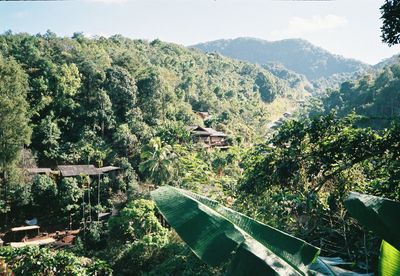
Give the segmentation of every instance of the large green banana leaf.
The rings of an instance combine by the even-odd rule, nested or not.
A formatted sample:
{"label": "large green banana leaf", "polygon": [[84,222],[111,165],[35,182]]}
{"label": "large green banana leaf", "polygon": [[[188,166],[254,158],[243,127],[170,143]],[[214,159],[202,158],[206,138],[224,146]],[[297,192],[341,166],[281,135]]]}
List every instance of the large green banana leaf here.
{"label": "large green banana leaf", "polygon": [[385,241],[383,240],[382,242],[380,255],[379,268],[379,274],[383,276],[396,276],[400,275],[400,251],[399,251],[395,248]]}
{"label": "large green banana leaf", "polygon": [[378,235],[383,238],[380,257],[379,266],[380,275],[391,276],[400,275],[400,203],[395,201],[379,197],[352,192],[345,201],[345,205],[351,215],[359,221],[363,225],[370,230],[374,231]]}
{"label": "large green banana leaf", "polygon": [[349,263],[344,261],[344,260],[339,257],[318,257],[316,262],[313,263],[310,267],[311,270],[319,274],[331,276],[371,276],[375,275],[373,273],[363,274],[358,273],[354,272],[344,269],[339,266],[346,266],[353,265],[353,263]]}
{"label": "large green banana leaf", "polygon": [[319,253],[319,249],[301,240],[225,207],[210,199],[176,188],[164,185],[151,193],[160,211],[168,222],[198,257],[211,266],[220,265],[231,261],[230,274],[237,275],[307,275],[307,266],[315,260]]}
{"label": "large green banana leaf", "polygon": [[352,192],[351,192],[349,196],[345,201],[345,206],[351,215],[351,216],[355,218],[364,226],[375,233],[389,243],[398,250],[400,250],[400,203],[395,201],[379,197]]}

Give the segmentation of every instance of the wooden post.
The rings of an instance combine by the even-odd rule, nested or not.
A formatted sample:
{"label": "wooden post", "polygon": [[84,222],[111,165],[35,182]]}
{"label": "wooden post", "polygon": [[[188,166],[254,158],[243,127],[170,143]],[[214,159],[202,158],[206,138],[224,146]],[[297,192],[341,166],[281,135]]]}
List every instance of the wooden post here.
{"label": "wooden post", "polygon": [[92,220],[91,215],[91,205],[90,190],[90,179],[88,176],[87,180],[88,178],[88,200],[89,216],[89,222],[93,221]]}
{"label": "wooden post", "polygon": [[100,174],[98,174],[98,204],[100,207]]}
{"label": "wooden post", "polygon": [[[97,182],[98,186],[98,190],[97,193],[98,191],[97,197],[98,195],[98,204],[97,208],[100,208],[100,174],[98,174],[98,184]],[[97,218],[98,216],[98,221],[100,220],[99,213],[98,211]]]}
{"label": "wooden post", "polygon": [[5,226],[8,226],[8,204],[7,187],[7,174],[5,170],[4,163],[3,165],[3,171],[4,187],[4,193],[5,209],[6,207],[5,214]]}
{"label": "wooden post", "polygon": [[84,230],[83,228],[84,232],[84,244],[86,249],[86,224],[85,209],[85,203],[83,203],[83,221],[84,219],[83,224]]}
{"label": "wooden post", "polygon": [[83,200],[82,204],[83,214],[83,223],[84,239],[84,246],[86,250],[86,224],[85,209],[85,202],[84,200],[85,192],[83,192]]}
{"label": "wooden post", "polygon": [[69,227],[71,231],[72,229],[72,219],[71,210],[69,213]]}

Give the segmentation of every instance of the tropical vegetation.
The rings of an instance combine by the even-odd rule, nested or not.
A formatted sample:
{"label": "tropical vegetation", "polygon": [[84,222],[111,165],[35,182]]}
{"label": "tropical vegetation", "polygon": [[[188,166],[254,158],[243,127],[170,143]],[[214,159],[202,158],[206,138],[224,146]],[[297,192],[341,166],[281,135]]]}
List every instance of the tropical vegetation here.
{"label": "tropical vegetation", "polygon": [[[333,61],[322,68],[305,68],[303,73],[283,64],[263,62],[259,65],[160,41],[132,40],[119,35],[89,38],[77,32],[71,38],[58,36],[49,31],[38,35],[7,32],[0,36],[0,238],[13,227],[37,220],[43,232],[71,229],[81,229],[73,244],[64,248],[44,247],[0,247],[0,272],[22,275],[201,275],[242,274],[301,274],[380,273],[384,275],[397,275],[400,266],[399,255],[400,148],[399,99],[398,91],[400,73],[398,60],[394,58],[375,67],[333,56],[302,41],[294,42],[312,50],[312,65],[327,59]],[[193,125],[226,134],[224,147],[214,147],[193,137]],[[89,165],[116,170],[95,176],[83,173],[68,177],[58,173],[60,165]],[[387,0],[382,9],[384,20],[389,20],[396,1]],[[396,34],[383,29],[384,40],[392,44],[396,43]]]}

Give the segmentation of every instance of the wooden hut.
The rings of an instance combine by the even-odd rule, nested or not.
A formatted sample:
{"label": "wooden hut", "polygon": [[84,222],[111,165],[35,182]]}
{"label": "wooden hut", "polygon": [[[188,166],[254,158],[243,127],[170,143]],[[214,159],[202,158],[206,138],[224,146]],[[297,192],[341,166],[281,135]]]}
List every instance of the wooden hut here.
{"label": "wooden hut", "polygon": [[96,176],[101,175],[104,173],[99,169],[97,168],[93,165],[60,165],[59,164],[58,169],[60,172],[61,176],[65,177],[69,177],[78,176],[82,174],[90,176]]}
{"label": "wooden hut", "polygon": [[188,129],[190,131],[194,141],[204,143],[204,146],[208,148],[227,148],[226,138],[227,136],[225,133],[209,128],[198,126],[189,126]]}

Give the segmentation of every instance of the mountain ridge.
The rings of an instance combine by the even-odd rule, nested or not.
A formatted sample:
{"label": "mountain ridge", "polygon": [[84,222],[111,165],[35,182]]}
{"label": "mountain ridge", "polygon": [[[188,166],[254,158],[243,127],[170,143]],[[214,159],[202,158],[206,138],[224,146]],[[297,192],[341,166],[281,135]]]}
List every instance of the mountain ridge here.
{"label": "mountain ridge", "polygon": [[400,54],[396,54],[388,58],[386,58],[382,60],[378,63],[372,66],[375,67],[373,68],[380,70],[378,69],[383,69],[385,66],[389,65],[389,66],[397,63],[400,59]]}
{"label": "mountain ridge", "polygon": [[196,48],[204,52],[216,52],[229,57],[261,65],[269,63],[277,63],[281,64],[286,68],[297,73],[304,75],[312,82],[321,78],[328,78],[333,75],[345,73],[348,74],[371,69],[372,66],[363,62],[351,58],[347,58],[330,52],[303,39],[297,38],[274,41],[270,41],[257,38],[243,37],[232,39],[221,39],[193,45],[189,48]]}

